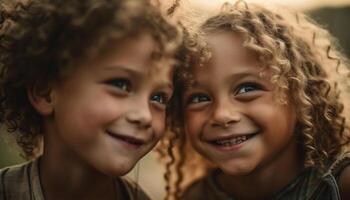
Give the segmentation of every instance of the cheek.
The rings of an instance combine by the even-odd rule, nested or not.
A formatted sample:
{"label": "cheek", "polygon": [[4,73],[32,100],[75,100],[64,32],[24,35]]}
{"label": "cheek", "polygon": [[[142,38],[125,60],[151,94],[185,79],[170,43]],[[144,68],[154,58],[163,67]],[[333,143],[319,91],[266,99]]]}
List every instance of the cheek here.
{"label": "cheek", "polygon": [[186,133],[189,134],[190,137],[199,134],[202,128],[205,124],[207,120],[206,119],[205,115],[203,114],[191,112],[186,112],[185,115],[185,121],[184,121]]}
{"label": "cheek", "polygon": [[157,138],[161,138],[165,133],[166,123],[166,117],[165,112],[153,111],[152,114],[152,129],[154,130],[154,134],[155,132]]}
{"label": "cheek", "polygon": [[271,133],[272,136],[277,139],[278,138],[282,139],[285,137],[289,137],[293,135],[296,122],[296,115],[294,111],[290,107],[281,105],[280,106],[276,105],[266,104],[263,106],[252,106],[250,112],[255,113],[250,116],[254,116],[255,120],[259,125],[265,129],[267,133]]}
{"label": "cheek", "polygon": [[296,113],[293,109],[293,108],[286,106],[285,106],[280,109],[280,116],[281,122],[279,123],[280,125],[280,129],[285,131],[287,135],[293,135],[295,131],[296,121],[297,121],[296,117]]}
{"label": "cheek", "polygon": [[95,124],[108,123],[116,119],[121,115],[123,114],[124,110],[126,107],[122,105],[122,102],[111,98],[104,98],[102,97],[97,100],[93,98],[91,102],[86,102],[86,106],[82,105],[81,109],[84,114],[84,119],[86,124]]}
{"label": "cheek", "polygon": [[270,124],[270,128],[275,128],[275,129],[285,133],[289,132],[289,133],[293,132],[296,120],[296,115],[291,108],[285,105],[280,105],[282,106],[278,106],[272,107],[271,106],[270,111],[266,111],[266,120],[272,120],[269,122],[267,121],[265,122]]}
{"label": "cheek", "polygon": [[90,130],[94,130],[103,128],[107,125],[120,117],[124,113],[127,106],[123,104],[123,101],[119,101],[111,96],[100,94],[98,98],[91,96],[86,96],[78,102],[73,102],[70,107],[69,112],[65,112],[70,116],[67,116],[67,120],[70,119],[73,126],[84,128],[87,132]]}

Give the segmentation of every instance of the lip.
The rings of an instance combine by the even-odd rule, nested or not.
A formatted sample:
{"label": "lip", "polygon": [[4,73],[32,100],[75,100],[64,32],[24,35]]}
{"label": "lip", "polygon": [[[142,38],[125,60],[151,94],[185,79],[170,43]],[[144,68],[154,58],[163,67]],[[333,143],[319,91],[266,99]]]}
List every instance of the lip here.
{"label": "lip", "polygon": [[130,147],[137,148],[141,146],[146,144],[146,140],[144,139],[134,137],[122,134],[116,133],[117,132],[106,131],[108,135],[119,141],[125,145]]}
{"label": "lip", "polygon": [[[237,151],[240,149],[248,142],[257,135],[259,134],[259,131],[253,133],[239,134],[233,134],[220,136],[206,140],[204,141],[208,144],[215,149],[222,152],[232,152]],[[237,139],[235,140],[243,139],[241,138],[245,138],[243,142],[238,142],[240,143],[234,144],[222,145],[218,144],[218,141],[225,141]]]}

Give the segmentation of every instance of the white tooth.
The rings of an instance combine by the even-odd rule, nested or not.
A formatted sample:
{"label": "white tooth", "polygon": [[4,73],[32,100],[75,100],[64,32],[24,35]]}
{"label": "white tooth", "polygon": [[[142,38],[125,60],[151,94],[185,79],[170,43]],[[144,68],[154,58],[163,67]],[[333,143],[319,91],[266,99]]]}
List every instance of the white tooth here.
{"label": "white tooth", "polygon": [[233,145],[237,144],[237,141],[239,141],[235,138],[231,140]]}
{"label": "white tooth", "polygon": [[234,145],[239,144],[247,140],[247,136],[239,136],[231,139],[225,140],[218,140],[217,139],[216,144],[221,145],[226,147]]}

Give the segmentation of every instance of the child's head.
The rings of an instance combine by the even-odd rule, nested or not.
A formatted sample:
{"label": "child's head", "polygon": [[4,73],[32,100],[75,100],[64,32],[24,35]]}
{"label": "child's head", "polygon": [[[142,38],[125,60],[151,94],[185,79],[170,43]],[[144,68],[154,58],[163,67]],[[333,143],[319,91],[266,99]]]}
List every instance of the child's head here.
{"label": "child's head", "polygon": [[283,103],[276,100],[276,87],[271,81],[273,70],[263,69],[255,54],[243,46],[242,39],[239,35],[225,31],[206,35],[205,37],[212,53],[210,60],[201,67],[195,68],[193,72],[195,81],[185,89],[183,96],[184,118],[184,129],[193,147],[205,157],[227,173],[233,175],[249,173],[259,166],[265,165],[273,158],[285,156],[291,161],[296,153],[296,134],[294,134],[294,128],[296,121],[296,110],[289,100]]}
{"label": "child's head", "polygon": [[[178,145],[180,159],[186,152],[188,159],[195,159],[185,151],[187,138],[200,154],[229,174],[236,175],[248,173],[271,162],[284,160],[305,166],[316,166],[325,167],[343,151],[349,143],[349,130],[342,112],[344,104],[339,95],[339,86],[345,86],[342,92],[349,92],[345,81],[347,70],[345,60],[335,48],[332,39],[324,29],[320,28],[302,14],[292,14],[286,11],[271,11],[256,5],[239,2],[234,5],[225,4],[218,14],[208,18],[195,29],[193,34],[185,44],[189,44],[182,53],[184,62],[179,81],[179,92],[181,97],[178,101],[181,112],[175,113],[174,118],[180,129],[175,129],[181,139]],[[187,167],[191,164],[191,169],[204,168],[203,163],[185,163],[184,173],[188,174]],[[179,161],[179,166],[184,161]]]}
{"label": "child's head", "polygon": [[166,20],[157,8],[148,1],[132,0],[92,0],[80,1],[28,0],[9,3],[1,5],[0,41],[1,68],[0,97],[1,101],[0,114],[1,123],[5,125],[9,131],[16,133],[18,143],[28,158],[34,157],[44,134],[45,151],[72,152],[71,158],[82,159],[105,173],[120,175],[128,172],[138,160],[153,148],[165,131],[166,105],[172,94],[172,56],[178,43],[179,36],[177,28]]}

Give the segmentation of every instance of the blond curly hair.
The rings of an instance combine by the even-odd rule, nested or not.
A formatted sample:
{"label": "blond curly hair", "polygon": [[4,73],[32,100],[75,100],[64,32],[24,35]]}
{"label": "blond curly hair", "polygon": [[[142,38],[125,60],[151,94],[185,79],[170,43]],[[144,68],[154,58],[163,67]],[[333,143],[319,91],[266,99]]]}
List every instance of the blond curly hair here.
{"label": "blond curly hair", "polygon": [[173,132],[162,142],[168,146],[167,151],[169,155],[166,162],[167,198],[177,197],[185,186],[193,180],[206,174],[213,166],[192,149],[184,132],[184,116],[181,110],[182,106],[181,96],[187,85],[193,81],[193,67],[201,65],[210,58],[210,48],[206,43],[203,35],[223,31],[236,33],[243,37],[245,47],[257,54],[260,62],[265,68],[273,70],[274,74],[271,80],[280,90],[287,91],[290,101],[296,106],[298,139],[299,149],[303,158],[305,167],[315,166],[324,171],[339,155],[348,149],[350,142],[349,126],[346,122],[349,118],[349,108],[345,108],[350,91],[349,79],[349,63],[340,51],[335,39],[325,30],[305,15],[286,9],[267,9],[256,4],[249,4],[243,1],[239,1],[234,4],[225,3],[220,10],[201,22],[194,20],[197,25],[192,24],[187,27],[186,38],[177,57],[182,61],[177,80],[176,94],[179,98],[174,102],[172,128]]}

